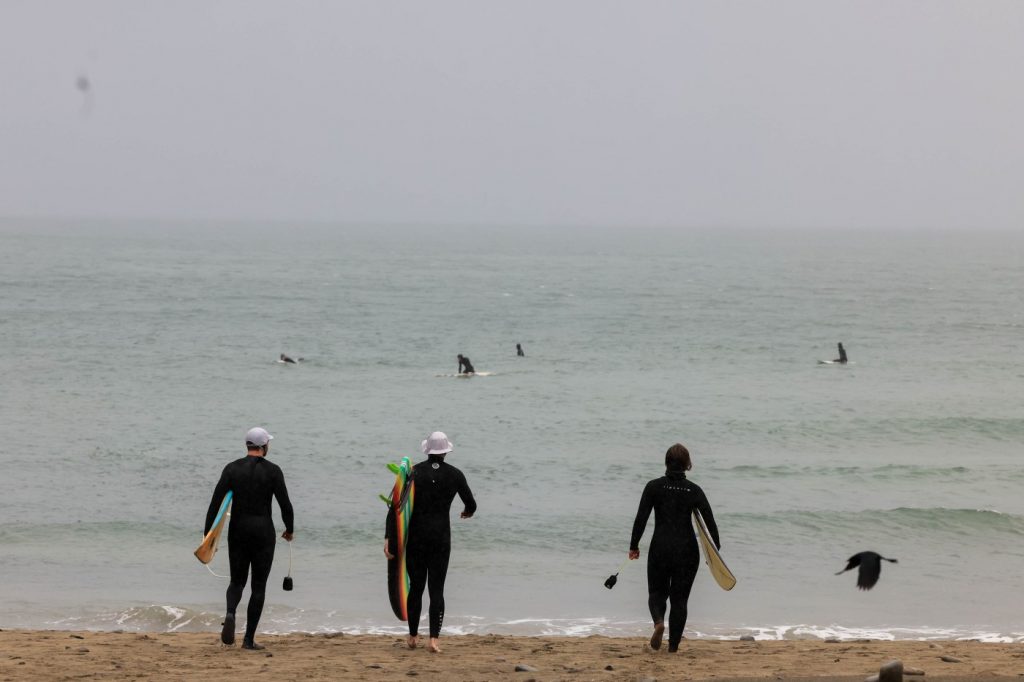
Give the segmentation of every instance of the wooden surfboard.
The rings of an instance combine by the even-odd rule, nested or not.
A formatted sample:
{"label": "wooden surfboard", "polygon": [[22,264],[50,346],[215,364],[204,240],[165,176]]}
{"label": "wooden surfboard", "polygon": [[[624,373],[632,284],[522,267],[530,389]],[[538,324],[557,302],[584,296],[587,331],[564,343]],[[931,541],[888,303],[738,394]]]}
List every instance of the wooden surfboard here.
{"label": "wooden surfboard", "polygon": [[194,553],[201,563],[208,564],[213,558],[217,550],[223,529],[226,527],[228,518],[230,518],[230,507],[233,494],[230,490],[225,496],[213,524],[200,545]]}

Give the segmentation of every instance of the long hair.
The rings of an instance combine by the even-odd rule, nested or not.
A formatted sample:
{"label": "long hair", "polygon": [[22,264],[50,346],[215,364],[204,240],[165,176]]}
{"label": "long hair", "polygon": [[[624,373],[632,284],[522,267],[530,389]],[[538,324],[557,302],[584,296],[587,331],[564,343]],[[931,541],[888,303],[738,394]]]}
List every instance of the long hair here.
{"label": "long hair", "polygon": [[667,469],[677,471],[688,471],[692,469],[692,464],[689,452],[685,446],[680,443],[676,443],[669,448],[665,455],[665,464]]}

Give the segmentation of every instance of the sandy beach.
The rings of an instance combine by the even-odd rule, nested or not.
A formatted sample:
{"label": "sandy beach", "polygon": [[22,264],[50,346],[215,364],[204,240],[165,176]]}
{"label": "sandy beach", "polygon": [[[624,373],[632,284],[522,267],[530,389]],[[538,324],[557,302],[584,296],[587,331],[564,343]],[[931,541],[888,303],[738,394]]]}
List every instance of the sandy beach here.
{"label": "sandy beach", "polygon": [[[650,651],[644,639],[594,637],[526,637],[473,635],[444,637],[442,654],[429,654],[425,649],[407,650],[398,637],[342,634],[264,636],[265,651],[253,652],[220,645],[217,633],[144,633],[0,630],[0,680],[124,679],[185,680],[197,679],[338,680],[392,680],[403,676],[429,680],[615,680],[836,679],[859,680],[877,672],[882,663],[899,658],[907,668],[923,670],[926,680],[980,679],[1024,676],[1024,646],[966,641],[888,641],[826,642],[819,640],[749,642],[686,639],[677,654]],[[520,664],[536,670],[516,672]]]}

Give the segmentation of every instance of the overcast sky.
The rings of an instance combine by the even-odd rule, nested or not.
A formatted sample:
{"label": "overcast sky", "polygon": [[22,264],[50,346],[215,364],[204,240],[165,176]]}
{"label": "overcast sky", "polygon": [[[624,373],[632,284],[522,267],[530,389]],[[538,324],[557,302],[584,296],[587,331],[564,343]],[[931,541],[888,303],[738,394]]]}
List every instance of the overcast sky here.
{"label": "overcast sky", "polygon": [[1024,228],[1024,1],[673,1],[358,2],[2,0],[0,12],[0,216],[295,220],[463,224]]}

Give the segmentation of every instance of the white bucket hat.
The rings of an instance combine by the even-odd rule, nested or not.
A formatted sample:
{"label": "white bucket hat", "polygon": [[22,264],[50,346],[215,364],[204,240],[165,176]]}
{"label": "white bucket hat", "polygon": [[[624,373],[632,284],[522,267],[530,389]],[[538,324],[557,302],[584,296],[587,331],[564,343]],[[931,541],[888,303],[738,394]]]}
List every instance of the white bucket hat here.
{"label": "white bucket hat", "polygon": [[452,451],[454,446],[449,440],[445,433],[438,431],[430,434],[428,438],[421,443],[421,449],[423,453],[428,455],[441,454],[446,454]]}
{"label": "white bucket hat", "polygon": [[254,427],[247,432],[245,440],[247,444],[251,444],[257,446],[266,446],[274,437],[261,427]]}

